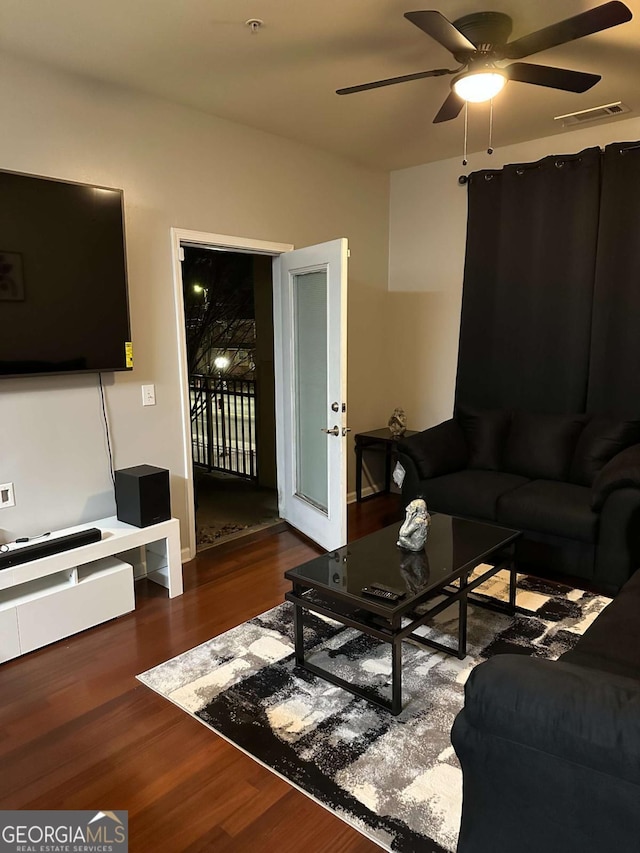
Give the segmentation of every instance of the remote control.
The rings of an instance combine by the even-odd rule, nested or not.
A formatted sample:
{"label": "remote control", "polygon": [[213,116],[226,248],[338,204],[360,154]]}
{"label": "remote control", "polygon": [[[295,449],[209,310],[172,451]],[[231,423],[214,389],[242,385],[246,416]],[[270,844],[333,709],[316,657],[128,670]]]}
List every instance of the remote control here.
{"label": "remote control", "polygon": [[406,593],[405,591],[385,585],[381,583],[376,582],[372,582],[370,585],[371,588],[385,591],[393,593],[400,598],[405,597]]}
{"label": "remote control", "polygon": [[365,587],[360,590],[363,594],[383,600],[384,600],[390,603],[396,602],[400,597],[398,594],[390,591],[371,587]]}

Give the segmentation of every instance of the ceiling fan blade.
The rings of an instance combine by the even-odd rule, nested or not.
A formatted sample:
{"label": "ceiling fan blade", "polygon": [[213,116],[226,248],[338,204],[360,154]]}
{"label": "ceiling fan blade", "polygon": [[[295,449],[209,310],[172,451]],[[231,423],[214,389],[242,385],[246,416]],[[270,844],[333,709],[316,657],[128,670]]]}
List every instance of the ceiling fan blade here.
{"label": "ceiling fan blade", "polygon": [[447,98],[446,98],[439,111],[433,120],[433,123],[438,123],[450,120],[457,117],[465,104],[465,101],[459,96],[455,92],[451,91]]}
{"label": "ceiling fan blade", "polygon": [[506,45],[503,54],[506,59],[519,59],[558,45],[563,44],[626,22],[632,18],[632,12],[620,0],[613,0],[595,8],[564,20],[516,40]]}
{"label": "ceiling fan blade", "polygon": [[525,63],[514,63],[504,69],[510,80],[579,93],[585,92],[596,84],[601,79],[600,75],[547,66]]}
{"label": "ceiling fan blade", "polygon": [[453,54],[477,50],[475,45],[468,39],[446,18],[439,11],[416,11],[405,13],[404,17],[438,42]]}
{"label": "ceiling fan blade", "polygon": [[335,90],[338,95],[350,94],[368,90],[424,78],[456,74],[458,69],[454,70],[446,69],[433,69],[433,70],[395,77]]}

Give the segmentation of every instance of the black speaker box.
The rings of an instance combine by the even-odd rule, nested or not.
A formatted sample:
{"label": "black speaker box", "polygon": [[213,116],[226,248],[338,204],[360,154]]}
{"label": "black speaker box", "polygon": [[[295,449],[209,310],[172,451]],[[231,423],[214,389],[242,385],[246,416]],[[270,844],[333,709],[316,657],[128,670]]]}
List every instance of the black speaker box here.
{"label": "black speaker box", "polygon": [[117,519],[137,527],[144,527],[167,520],[171,518],[169,470],[145,464],[115,471],[115,494],[117,510]]}

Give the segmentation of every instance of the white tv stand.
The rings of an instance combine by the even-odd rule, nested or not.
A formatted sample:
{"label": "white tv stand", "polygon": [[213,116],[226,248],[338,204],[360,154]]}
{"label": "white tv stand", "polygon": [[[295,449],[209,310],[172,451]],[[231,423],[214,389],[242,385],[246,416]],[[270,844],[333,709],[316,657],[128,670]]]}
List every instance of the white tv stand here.
{"label": "white tv stand", "polygon": [[99,541],[0,570],[0,663],[135,609],[133,580],[145,576],[167,588],[170,599],[183,593],[179,520],[173,519],[143,528],[135,527],[120,521],[115,516],[56,531],[46,541],[93,527],[101,530],[103,538]]}

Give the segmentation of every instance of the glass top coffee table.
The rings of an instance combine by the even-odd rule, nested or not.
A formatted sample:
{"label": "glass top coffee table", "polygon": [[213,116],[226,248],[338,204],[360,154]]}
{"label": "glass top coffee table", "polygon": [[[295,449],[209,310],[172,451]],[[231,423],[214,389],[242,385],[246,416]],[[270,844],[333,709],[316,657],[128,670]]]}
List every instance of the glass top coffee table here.
{"label": "glass top coffee table", "polygon": [[[419,552],[406,551],[396,546],[400,523],[382,529],[285,572],[285,577],[292,582],[292,590],[284,595],[294,606],[295,659],[297,665],[397,715],[402,709],[402,641],[408,639],[463,659],[466,655],[467,615],[467,594],[505,567],[510,571],[509,603],[490,603],[485,606],[515,612],[516,574],[513,557],[514,543],[521,532],[435,513],[432,517],[426,548]],[[391,701],[367,688],[355,685],[305,659],[303,628],[304,611],[314,612],[390,644],[392,648]],[[416,629],[445,609],[458,603],[458,646],[454,648],[414,633]],[[361,590],[375,587],[400,595],[395,601],[373,597]],[[484,561],[493,564],[470,580],[471,572]],[[430,607],[428,603],[433,597],[439,600]]]}

